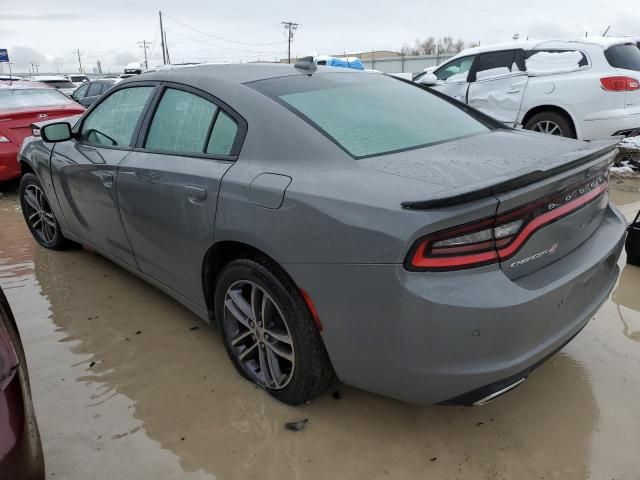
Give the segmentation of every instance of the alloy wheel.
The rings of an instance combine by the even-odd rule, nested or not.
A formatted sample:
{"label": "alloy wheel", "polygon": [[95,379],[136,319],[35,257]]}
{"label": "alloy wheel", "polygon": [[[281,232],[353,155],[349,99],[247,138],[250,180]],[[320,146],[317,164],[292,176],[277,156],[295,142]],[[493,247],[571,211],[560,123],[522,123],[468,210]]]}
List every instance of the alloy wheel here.
{"label": "alloy wheel", "polygon": [[246,279],[232,283],[225,294],[224,307],[224,328],[231,351],[245,372],[254,382],[263,387],[275,390],[282,389],[288,385],[293,375],[295,362],[295,355],[292,336],[282,311],[272,297],[259,285]]}
{"label": "alloy wheel", "polygon": [[50,244],[55,240],[58,228],[54,215],[43,191],[37,185],[31,184],[24,189],[24,199],[25,217],[33,232],[38,236],[40,240],[46,244]]}
{"label": "alloy wheel", "polygon": [[547,120],[543,120],[536,123],[532,128],[533,131],[535,131],[547,134],[559,136],[563,136],[562,130],[559,125],[552,121]]}

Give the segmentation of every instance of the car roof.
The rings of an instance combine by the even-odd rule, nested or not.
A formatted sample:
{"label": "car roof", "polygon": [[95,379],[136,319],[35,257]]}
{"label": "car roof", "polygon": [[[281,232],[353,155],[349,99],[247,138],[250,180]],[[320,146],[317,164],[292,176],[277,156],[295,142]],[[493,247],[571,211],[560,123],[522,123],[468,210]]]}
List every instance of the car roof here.
{"label": "car roof", "polygon": [[5,89],[3,90],[12,89],[16,90],[19,89],[39,89],[37,88],[46,89],[52,89],[52,87],[43,83],[39,82],[30,81],[24,80],[16,81],[11,83],[5,82],[0,83],[0,89]]}
{"label": "car roof", "polygon": [[27,79],[25,80],[31,80],[44,82],[47,81],[67,81],[69,80],[65,77],[60,75],[61,76],[45,75],[33,75],[25,78]]}
{"label": "car roof", "polygon": [[[214,64],[187,66],[180,68],[148,72],[126,80],[127,82],[152,80],[167,81],[176,81],[184,79],[199,80],[214,78],[224,81],[241,84],[273,78],[300,75],[307,75],[311,72],[301,69],[295,68],[294,65],[270,63],[251,63],[249,64]],[[317,73],[369,73],[357,70],[318,66]]]}
{"label": "car roof", "polygon": [[517,49],[531,50],[538,49],[577,49],[581,47],[598,46],[604,49],[617,45],[632,43],[632,39],[628,37],[583,37],[585,38],[567,39],[529,40],[524,41],[500,43],[470,48],[462,51],[453,58],[502,50]]}

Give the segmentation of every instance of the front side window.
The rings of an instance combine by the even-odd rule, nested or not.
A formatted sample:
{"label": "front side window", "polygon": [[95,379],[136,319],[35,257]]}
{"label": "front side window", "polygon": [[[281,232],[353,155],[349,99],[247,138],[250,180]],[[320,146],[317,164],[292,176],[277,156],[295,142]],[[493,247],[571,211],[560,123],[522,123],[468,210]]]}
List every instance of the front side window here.
{"label": "front side window", "polygon": [[183,91],[169,88],[164,93],[159,103],[150,126],[144,148],[165,151],[191,153],[203,153],[210,127],[217,109],[216,105],[211,102],[193,94]]}
{"label": "front side window", "polygon": [[456,138],[490,131],[489,127],[450,102],[417,86],[384,75],[364,73],[318,73],[311,75],[299,75],[252,82],[247,85],[274,99],[310,123],[353,157],[360,158],[422,147]]}
{"label": "front side window", "polygon": [[466,57],[455,60],[444,66],[434,72],[437,78],[448,83],[459,82],[466,82],[467,78],[475,57]]}
{"label": "front side window", "polygon": [[90,113],[83,123],[80,138],[85,142],[97,145],[116,146],[129,146],[137,124],[154,87],[147,86],[125,88],[116,92],[109,96]]}
{"label": "front side window", "polygon": [[492,52],[483,54],[479,57],[475,75],[475,80],[485,80],[500,77],[521,71],[517,57],[517,51],[513,50],[505,51]]}
{"label": "front side window", "polygon": [[90,97],[99,96],[102,92],[102,84],[97,82],[89,85],[89,90],[88,88],[87,96]]}
{"label": "front side window", "polygon": [[84,98],[86,94],[89,87],[89,85],[83,85],[77,89],[73,92],[72,97],[75,99],[79,99]]}
{"label": "front side window", "polygon": [[613,67],[622,69],[640,71],[640,49],[632,44],[626,45],[619,45],[611,47],[605,51],[605,56],[609,64]]}

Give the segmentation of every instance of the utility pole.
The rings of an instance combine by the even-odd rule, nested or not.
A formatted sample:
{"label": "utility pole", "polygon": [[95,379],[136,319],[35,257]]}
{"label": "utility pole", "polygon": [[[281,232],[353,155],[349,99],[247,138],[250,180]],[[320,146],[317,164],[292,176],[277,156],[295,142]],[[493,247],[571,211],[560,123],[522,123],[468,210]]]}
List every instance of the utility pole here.
{"label": "utility pole", "polygon": [[40,64],[34,64],[36,74],[39,74],[39,68]]}
{"label": "utility pole", "polygon": [[77,53],[79,65],[79,73],[83,73],[82,65],[81,60],[81,53],[79,49],[77,49]]}
{"label": "utility pole", "polygon": [[291,43],[293,39],[295,33],[299,25],[298,23],[290,22],[281,22],[282,25],[284,25],[285,30],[288,40],[288,63],[291,64]]}
{"label": "utility pole", "polygon": [[145,66],[145,68],[148,69],[148,65],[147,50],[149,47],[151,43],[145,40],[136,43],[144,50]]}
{"label": "utility pole", "polygon": [[162,19],[162,13],[163,12],[159,11],[160,32],[161,46],[162,50],[163,64],[166,64],[165,42],[164,37],[165,39],[164,33]]}
{"label": "utility pole", "polygon": [[164,33],[164,47],[166,51],[166,60],[167,64],[171,64],[171,62],[169,53],[168,42],[167,44],[166,30]]}

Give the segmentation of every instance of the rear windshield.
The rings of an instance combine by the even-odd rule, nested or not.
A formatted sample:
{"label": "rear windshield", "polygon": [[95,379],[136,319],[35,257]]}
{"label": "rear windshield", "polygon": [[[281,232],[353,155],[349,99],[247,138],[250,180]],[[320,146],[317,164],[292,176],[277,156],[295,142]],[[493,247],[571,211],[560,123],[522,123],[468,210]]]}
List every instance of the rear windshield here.
{"label": "rear windshield", "polygon": [[45,83],[55,88],[75,88],[74,84],[67,80],[50,80],[46,81],[42,82]]}
{"label": "rear windshield", "polygon": [[89,79],[85,76],[71,76],[69,77],[71,82],[83,82]]}
{"label": "rear windshield", "polygon": [[608,62],[612,67],[617,68],[631,70],[640,71],[640,49],[636,46],[632,44],[620,45],[611,47],[605,51],[605,56]]}
{"label": "rear windshield", "polygon": [[252,82],[248,85],[274,99],[313,125],[353,157],[360,158],[417,148],[461,137],[489,131],[488,127],[453,104],[419,87],[380,74],[338,73],[319,73],[312,75],[299,75]]}
{"label": "rear windshield", "polygon": [[0,89],[0,109],[9,109],[31,107],[58,106],[74,103],[70,99],[60,92],[53,89],[42,88],[38,89]]}

